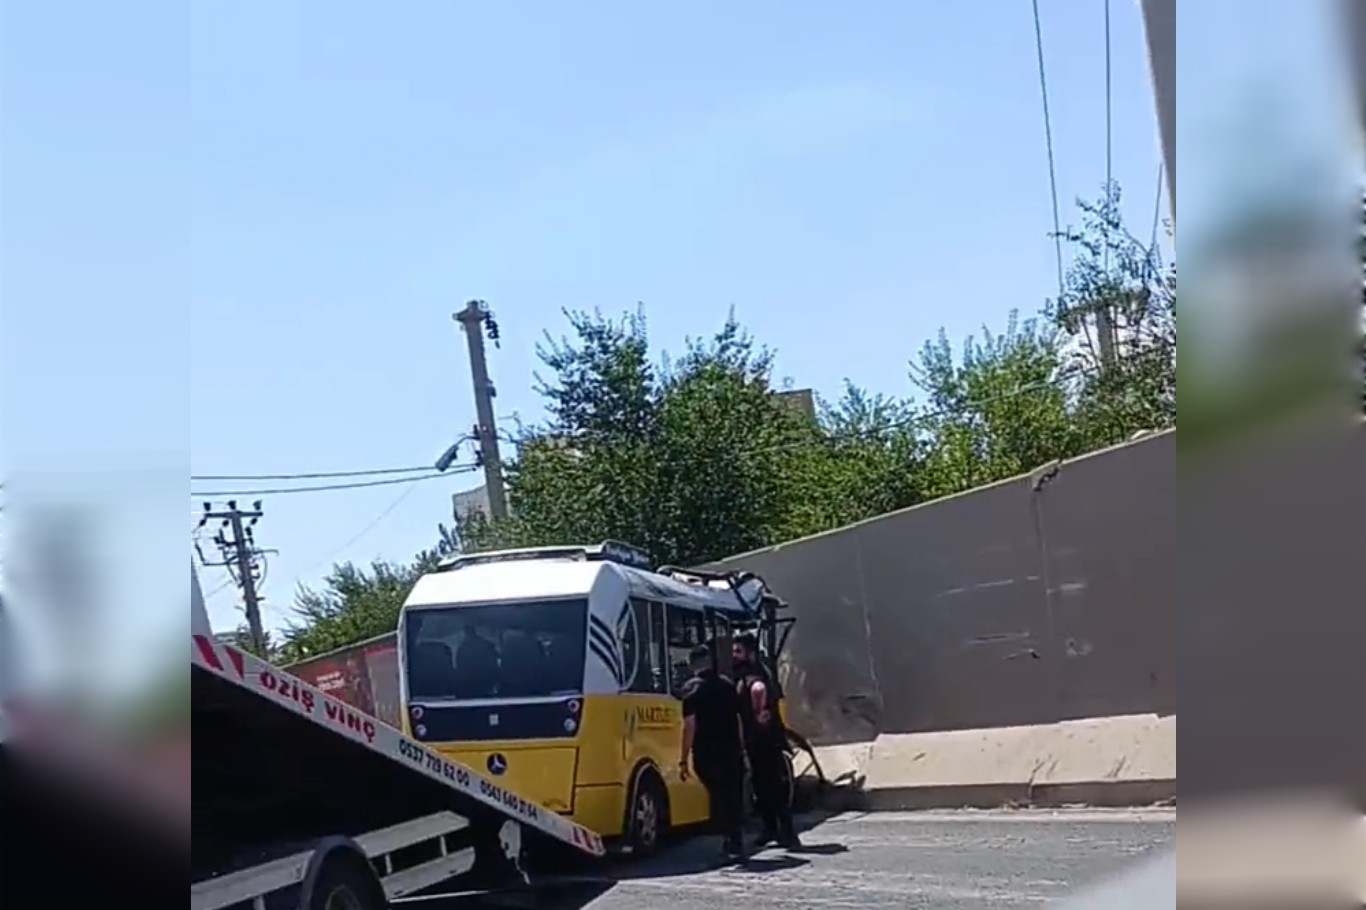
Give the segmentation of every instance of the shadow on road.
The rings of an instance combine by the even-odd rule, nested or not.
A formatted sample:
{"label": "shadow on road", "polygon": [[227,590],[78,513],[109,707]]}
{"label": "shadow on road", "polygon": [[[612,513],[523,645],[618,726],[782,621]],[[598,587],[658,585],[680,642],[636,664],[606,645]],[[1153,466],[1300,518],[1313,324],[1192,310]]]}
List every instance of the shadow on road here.
{"label": "shadow on road", "polygon": [[782,855],[773,857],[755,856],[741,862],[731,864],[735,872],[747,874],[764,874],[784,871],[808,865],[811,861],[790,855]]}
{"label": "shadow on road", "polygon": [[804,843],[801,847],[787,851],[791,854],[799,856],[831,856],[846,853],[849,849],[847,845],[836,843],[828,843],[810,844]]}
{"label": "shadow on road", "polygon": [[[846,852],[848,847],[837,843],[808,843],[792,851],[771,846],[744,861],[727,860],[720,851],[720,837],[694,833],[682,838],[654,857],[639,859],[619,858],[606,861],[587,875],[563,874],[554,875],[527,887],[493,895],[465,896],[433,896],[394,904],[414,910],[574,910],[582,910],[621,882],[649,879],[664,879],[720,872],[730,875],[759,876],[781,872],[810,865],[809,856],[830,856]],[[837,813],[805,813],[797,818],[798,829],[804,835]]]}
{"label": "shadow on road", "polygon": [[632,862],[614,864],[611,869],[620,881],[667,878],[702,874],[728,869],[753,874],[759,874],[780,871],[808,864],[809,860],[789,855],[773,849],[762,851],[744,861],[738,861],[724,857],[720,849],[720,838],[712,836],[695,836],[654,857]]}
{"label": "shadow on road", "polygon": [[438,895],[417,899],[394,902],[393,906],[413,910],[581,910],[613,888],[616,880],[604,878],[544,883],[522,889],[511,890],[491,895]]}

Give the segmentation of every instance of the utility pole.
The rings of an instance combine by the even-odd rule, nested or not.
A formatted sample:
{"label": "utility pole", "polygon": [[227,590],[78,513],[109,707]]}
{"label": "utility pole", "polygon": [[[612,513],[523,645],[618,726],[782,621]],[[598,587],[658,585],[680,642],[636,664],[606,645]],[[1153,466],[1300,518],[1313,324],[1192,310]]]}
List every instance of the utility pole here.
{"label": "utility pole", "polygon": [[1107,298],[1102,300],[1096,310],[1096,328],[1098,339],[1099,358],[1103,367],[1108,368],[1114,365],[1116,357],[1116,344],[1117,338],[1112,308],[1113,304],[1111,300]]}
{"label": "utility pole", "polygon": [[[235,499],[226,502],[227,510],[214,511],[211,503],[205,503],[204,510],[199,526],[204,527],[211,520],[221,521],[222,526],[213,539],[222,557],[221,562],[207,562],[200,552],[201,561],[204,565],[226,567],[243,592],[244,606],[252,641],[258,652],[264,653],[266,645],[265,636],[260,614],[260,600],[256,588],[259,551],[255,545],[253,528],[263,514],[260,500],[253,503],[251,511],[238,509]],[[232,534],[229,539],[224,532],[230,529]]]}
{"label": "utility pole", "polygon": [[460,323],[466,332],[478,424],[474,427],[474,435],[479,447],[479,460],[484,470],[487,495],[492,519],[504,520],[508,513],[493,405],[496,392],[488,374],[484,343],[485,328],[496,345],[498,338],[497,325],[483,300],[471,300],[453,318]]}

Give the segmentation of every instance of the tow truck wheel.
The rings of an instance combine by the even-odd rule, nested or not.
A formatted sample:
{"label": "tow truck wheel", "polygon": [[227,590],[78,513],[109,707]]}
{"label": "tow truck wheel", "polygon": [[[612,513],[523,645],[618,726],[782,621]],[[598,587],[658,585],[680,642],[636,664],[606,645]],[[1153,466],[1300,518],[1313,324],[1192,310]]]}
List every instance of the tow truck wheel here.
{"label": "tow truck wheel", "polygon": [[389,905],[381,885],[368,865],[350,856],[338,855],[328,859],[320,871],[313,887],[311,898],[305,905],[312,910],[385,910]]}
{"label": "tow truck wheel", "polygon": [[640,774],[633,791],[628,818],[628,843],[633,854],[637,856],[647,856],[656,852],[667,833],[669,822],[669,814],[667,792],[657,773],[648,768]]}

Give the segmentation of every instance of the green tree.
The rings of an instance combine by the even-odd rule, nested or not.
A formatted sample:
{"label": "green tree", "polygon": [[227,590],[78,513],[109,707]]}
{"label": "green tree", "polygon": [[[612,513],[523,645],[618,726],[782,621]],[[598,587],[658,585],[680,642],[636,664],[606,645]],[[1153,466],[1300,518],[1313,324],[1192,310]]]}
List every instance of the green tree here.
{"label": "green tree", "polygon": [[454,530],[441,524],[437,546],[419,553],[410,563],[395,563],[383,560],[373,561],[368,571],[348,561],[334,565],[317,590],[301,585],[296,593],[293,610],[296,619],[283,630],[280,646],[272,648],[274,658],[283,663],[293,663],[396,630],[401,607],[413,585],[421,575],[434,569],[442,558],[459,550],[459,538]]}
{"label": "green tree", "polygon": [[1052,460],[1077,454],[1080,440],[1069,407],[1069,376],[1065,371],[1055,329],[1034,319],[1022,322],[1012,313],[1004,333],[993,333],[984,328],[982,338],[968,338],[958,359],[944,333],[923,348],[919,361],[911,364],[911,381],[926,396],[919,422],[925,447],[920,490],[927,499],[949,495],[1031,471]]}
{"label": "green tree", "polygon": [[548,373],[537,381],[551,418],[526,432],[508,466],[509,498],[515,517],[503,523],[472,523],[461,532],[476,548],[620,539],[646,548],[657,560],[696,564],[769,543],[786,523],[796,449],[810,441],[811,428],[772,394],[772,357],[731,318],[708,340],[689,340],[678,358],[651,359],[643,314],[639,312],[614,321],[596,313],[566,312],[574,336],[541,345],[537,351]]}
{"label": "green tree", "polygon": [[324,579],[321,591],[301,586],[296,595],[294,609],[299,620],[284,630],[280,658],[288,663],[319,655],[396,629],[401,605],[420,573],[415,565],[404,565],[376,559],[367,571],[348,561],[334,566]]}
{"label": "green tree", "polygon": [[655,449],[654,487],[663,506],[654,540],[669,560],[691,565],[764,546],[779,540],[798,490],[795,466],[803,446],[811,445],[813,427],[778,398],[772,382],[772,352],[758,346],[731,316],[716,335],[704,342],[690,340],[683,355],[666,367],[658,398],[658,443]]}
{"label": "green tree", "polygon": [[[1123,441],[1139,431],[1176,425],[1176,266],[1163,263],[1155,239],[1147,244],[1133,237],[1120,215],[1121,194],[1117,185],[1111,185],[1097,202],[1078,201],[1083,225],[1064,234],[1078,254],[1068,271],[1064,299],[1047,307],[1046,314],[1069,342],[1068,365],[1083,376],[1076,405],[1076,422],[1088,448],[1099,448]],[[1104,343],[1103,333],[1111,335],[1112,343]]]}
{"label": "green tree", "polygon": [[789,539],[838,527],[918,503],[924,498],[921,471],[927,448],[917,429],[918,418],[914,409],[906,402],[884,394],[870,393],[846,381],[842,396],[833,404],[821,400],[819,422],[797,451],[792,469],[796,475],[790,487],[793,497],[788,508],[788,522],[777,539]]}

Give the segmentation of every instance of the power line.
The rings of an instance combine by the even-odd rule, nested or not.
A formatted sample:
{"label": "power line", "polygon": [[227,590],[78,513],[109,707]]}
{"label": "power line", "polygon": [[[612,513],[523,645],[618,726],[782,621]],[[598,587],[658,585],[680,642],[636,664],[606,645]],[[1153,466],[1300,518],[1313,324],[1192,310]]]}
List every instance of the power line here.
{"label": "power line", "polygon": [[201,475],[191,475],[191,481],[258,481],[299,480],[357,477],[418,473],[432,471],[431,465],[408,467],[383,468],[347,471],[280,474]]}
{"label": "power line", "polygon": [[1105,132],[1106,176],[1107,195],[1112,182],[1112,75],[1111,28],[1111,17],[1110,0],[1104,0],[1105,16],[1105,33],[1104,37],[1105,55]]}
{"label": "power line", "polygon": [[416,487],[410,486],[397,497],[380,513],[359,531],[343,544],[335,548],[326,556],[300,572],[296,573],[296,576],[308,575],[326,563],[332,562],[334,558],[359,541],[377,526],[395,510],[413,491]]}
{"label": "power line", "polygon": [[393,478],[350,483],[262,489],[214,491],[191,491],[192,498],[214,498],[230,496],[252,496],[333,491],[412,483],[469,472],[477,469],[477,465],[457,465],[444,472],[433,472],[422,476]]}
{"label": "power line", "polygon": [[206,601],[227,588],[236,585],[236,578],[230,577],[229,579],[204,595]]}
{"label": "power line", "polygon": [[1051,131],[1051,118],[1048,100],[1040,15],[1038,0],[1032,0],[1033,16],[1036,37],[1039,77],[1041,92],[1050,185],[1057,271],[1059,291],[1058,304],[1060,309],[1064,307],[1065,281],[1063,263],[1062,242],[1054,150]]}

